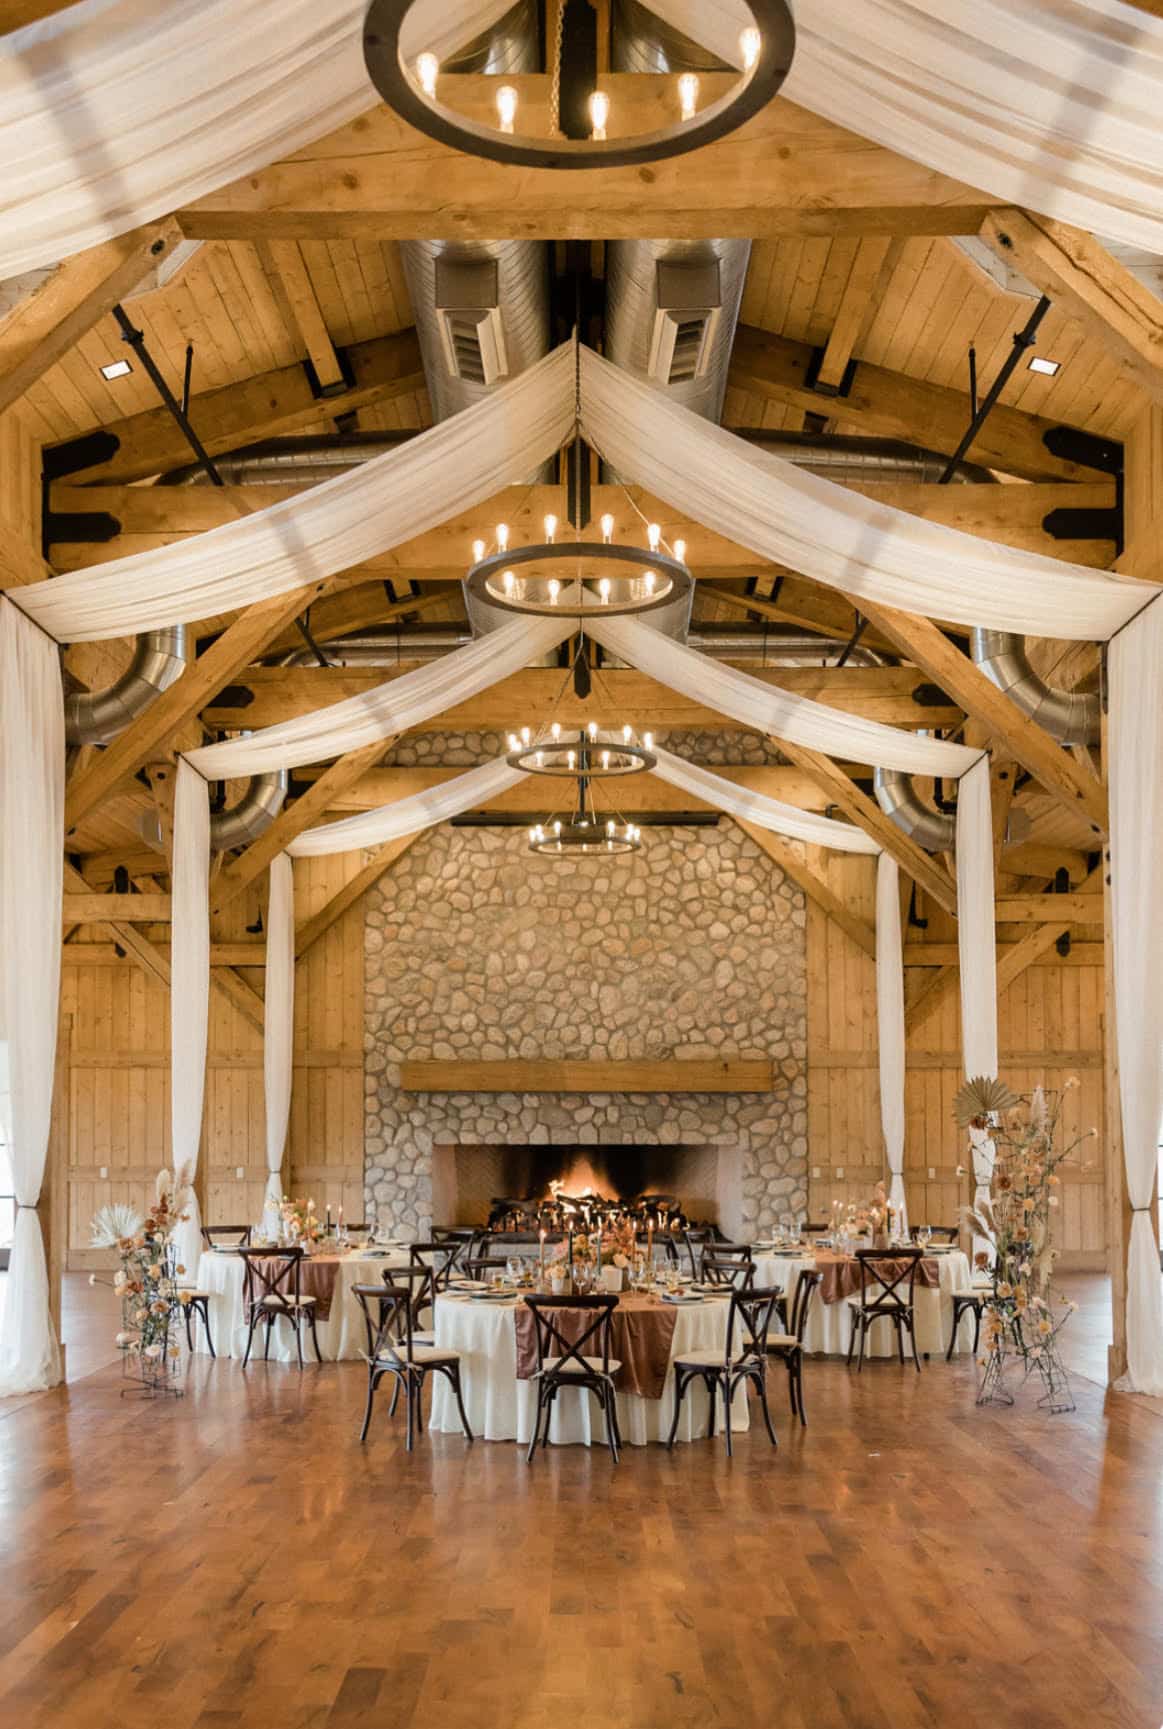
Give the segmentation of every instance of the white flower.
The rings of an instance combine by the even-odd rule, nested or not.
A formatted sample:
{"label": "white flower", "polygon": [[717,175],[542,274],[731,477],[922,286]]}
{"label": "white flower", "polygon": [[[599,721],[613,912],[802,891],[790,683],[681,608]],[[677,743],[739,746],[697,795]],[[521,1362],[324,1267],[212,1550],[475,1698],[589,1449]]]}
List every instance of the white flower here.
{"label": "white flower", "polygon": [[124,1239],[137,1237],[143,1221],[139,1212],[130,1204],[118,1202],[100,1208],[91,1222],[91,1246],[97,1248],[115,1248]]}
{"label": "white flower", "polygon": [[151,1344],[146,1346],[143,1353],[147,1358],[156,1359],[161,1356],[161,1346],[157,1344]]}
{"label": "white flower", "polygon": [[133,1342],[132,1335],[125,1332],[118,1332],[115,1337],[115,1344],[120,1348],[124,1349],[130,1347]]}

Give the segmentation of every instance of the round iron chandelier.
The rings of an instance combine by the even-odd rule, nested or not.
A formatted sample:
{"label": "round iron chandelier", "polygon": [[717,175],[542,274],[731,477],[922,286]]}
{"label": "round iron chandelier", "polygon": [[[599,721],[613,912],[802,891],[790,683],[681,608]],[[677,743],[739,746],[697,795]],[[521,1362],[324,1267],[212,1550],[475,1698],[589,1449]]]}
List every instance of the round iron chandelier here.
{"label": "round iron chandelier", "polygon": [[641,851],[641,829],[619,814],[599,812],[595,809],[587,778],[579,775],[577,782],[577,805],[573,813],[552,814],[531,827],[528,833],[529,851],[540,856],[558,858],[585,856],[621,856]]}
{"label": "round iron chandelier", "polygon": [[424,50],[406,65],[401,52],[401,36],[415,37],[417,26],[408,22],[429,0],[371,0],[365,18],[363,44],[368,76],[385,102],[415,129],[457,150],[505,164],[539,168],[580,169],[648,164],[684,154],[734,132],[774,98],[789,72],[795,48],[795,29],[789,0],[747,0],[753,22],[739,33],[741,71],[724,93],[700,108],[700,78],[690,71],[674,78],[674,120],[657,130],[624,136],[608,136],[614,120],[610,90],[598,87],[588,97],[589,137],[565,137],[560,128],[563,5],[559,5],[556,39],[549,47],[550,103],[548,136],[518,132],[519,90],[499,77],[495,94],[496,126],[486,125],[440,101],[441,68],[436,55]]}
{"label": "round iron chandelier", "polygon": [[508,735],[507,764],[527,773],[554,776],[580,777],[586,780],[620,778],[647,771],[656,765],[657,759],[653,752],[653,735],[647,731],[640,740],[629,725],[619,728],[601,728],[595,721],[580,729],[565,729],[556,721],[536,732],[528,726]]}
{"label": "round iron chandelier", "polygon": [[525,616],[557,616],[584,620],[591,617],[635,616],[689,598],[693,582],[685,561],[685,543],[679,539],[670,550],[664,549],[659,524],[647,526],[647,548],[613,541],[614,517],[606,515],[601,518],[602,540],[556,541],[556,517],[545,518],[543,542],[510,548],[508,525],[498,523],[492,549],[479,539],[472,544],[473,562],[464,579],[468,596],[482,603]]}

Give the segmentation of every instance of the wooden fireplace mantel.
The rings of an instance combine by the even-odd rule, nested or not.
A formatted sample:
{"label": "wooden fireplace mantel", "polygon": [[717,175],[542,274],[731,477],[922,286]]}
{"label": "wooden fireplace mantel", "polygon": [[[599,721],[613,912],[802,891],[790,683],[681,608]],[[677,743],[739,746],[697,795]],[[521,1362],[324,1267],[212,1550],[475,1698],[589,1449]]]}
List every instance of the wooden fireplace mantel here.
{"label": "wooden fireplace mantel", "polygon": [[407,1060],[400,1065],[400,1089],[411,1092],[554,1093],[783,1093],[790,1084],[767,1059],[718,1058],[714,1059],[477,1061],[471,1060]]}

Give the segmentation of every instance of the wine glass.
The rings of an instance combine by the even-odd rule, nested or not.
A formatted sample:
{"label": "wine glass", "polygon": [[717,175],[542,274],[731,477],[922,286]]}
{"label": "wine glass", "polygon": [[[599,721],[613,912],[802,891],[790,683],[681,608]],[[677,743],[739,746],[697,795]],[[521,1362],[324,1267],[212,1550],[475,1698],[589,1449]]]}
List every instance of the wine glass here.
{"label": "wine glass", "polygon": [[926,1224],[917,1229],[917,1240],[919,1245],[923,1250],[927,1250],[932,1238],[932,1231],[930,1225]]}

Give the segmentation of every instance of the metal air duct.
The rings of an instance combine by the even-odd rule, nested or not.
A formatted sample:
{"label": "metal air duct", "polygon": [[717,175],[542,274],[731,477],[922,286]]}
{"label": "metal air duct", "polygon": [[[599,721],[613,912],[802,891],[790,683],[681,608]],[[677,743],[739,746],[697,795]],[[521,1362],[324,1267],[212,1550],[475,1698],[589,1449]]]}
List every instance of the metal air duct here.
{"label": "metal air duct", "polygon": [[184,670],[188,659],[186,626],[178,625],[167,629],[146,633],[137,638],[132,659],[124,675],[102,691],[72,693],[65,700],[66,741],[69,745],[107,744],[117,737],[163,692],[172,685]]}
{"label": "metal air duct", "polygon": [[878,767],[874,770],[874,791],[880,808],[900,830],[930,852],[950,852],[955,850],[955,820],[954,815],[940,812],[923,802],[916,790],[912,777],[902,772]]}
{"label": "metal air duct", "polygon": [[1018,708],[1054,738],[1066,744],[1093,744],[1099,740],[1101,729],[1101,705],[1099,694],[1064,690],[1050,685],[1035,673],[1026,654],[1024,638],[1019,634],[975,627],[971,634],[971,653],[973,661],[986,675]]}
{"label": "metal air duct", "polygon": [[[753,663],[765,668],[824,667],[834,664],[842,645],[839,640],[793,630],[761,632],[715,627],[690,630],[688,644],[713,659]],[[413,632],[368,632],[325,644],[329,666],[357,668],[389,667],[431,660],[470,643],[474,637],[462,628],[445,631],[430,628]],[[846,665],[869,667],[888,664],[885,657],[860,644],[850,652]],[[280,655],[279,666],[309,667],[318,664],[312,652],[304,646]],[[542,658],[541,664],[557,666],[556,650]],[[614,668],[625,664],[607,654],[603,664]]]}
{"label": "metal air duct", "polygon": [[[254,842],[271,827],[284,805],[289,786],[289,774],[286,769],[252,776],[242,798],[233,807],[210,814],[210,843],[212,851],[223,852]],[[138,820],[139,833],[146,844],[159,851],[164,851],[160,823],[155,810],[142,812]]]}

